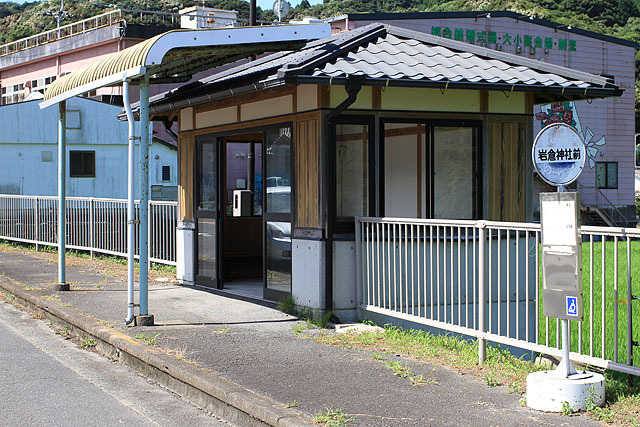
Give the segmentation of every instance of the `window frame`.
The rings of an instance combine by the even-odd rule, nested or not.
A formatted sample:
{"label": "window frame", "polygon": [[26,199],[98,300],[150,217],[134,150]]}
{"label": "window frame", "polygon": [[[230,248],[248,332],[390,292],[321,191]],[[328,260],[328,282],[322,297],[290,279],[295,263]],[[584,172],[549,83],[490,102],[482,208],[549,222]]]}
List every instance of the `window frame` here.
{"label": "window frame", "polygon": [[[595,184],[596,188],[601,189],[619,189],[619,161],[604,161],[602,162],[596,162],[595,179]],[[609,166],[615,164],[616,170],[616,185],[611,187],[609,180]],[[605,186],[598,185],[598,165],[604,165]]]}
{"label": "window frame", "polygon": [[473,183],[472,220],[482,219],[484,201],[483,194],[483,184],[484,180],[482,163],[483,151],[483,121],[470,119],[461,120],[449,119],[416,118],[402,117],[387,117],[380,117],[379,124],[379,159],[380,187],[379,191],[380,217],[385,217],[385,187],[384,183],[385,171],[385,123],[397,123],[420,124],[426,126],[426,144],[425,155],[429,157],[421,159],[426,164],[427,206],[427,219],[433,219],[435,211],[435,180],[433,176],[435,158],[434,154],[435,146],[435,127],[472,127]]}
{"label": "window frame", "polygon": [[[69,174],[70,178],[96,178],[96,167],[95,150],[69,150]],[[81,174],[74,174],[72,164],[72,155],[79,154],[81,155],[81,167],[82,171]],[[85,154],[91,154],[93,159],[93,173],[89,174],[85,173]]]}
{"label": "window frame", "polygon": [[339,221],[337,215],[337,161],[336,157],[337,139],[337,125],[367,125],[369,128],[367,146],[368,154],[367,177],[368,217],[376,214],[376,188],[375,175],[376,171],[375,162],[376,155],[375,142],[376,123],[375,116],[371,115],[339,115],[330,120],[330,132],[328,148],[330,161],[329,164],[329,190],[331,203],[329,207],[330,211],[329,215],[332,225],[333,233],[338,234],[355,233],[355,220]]}

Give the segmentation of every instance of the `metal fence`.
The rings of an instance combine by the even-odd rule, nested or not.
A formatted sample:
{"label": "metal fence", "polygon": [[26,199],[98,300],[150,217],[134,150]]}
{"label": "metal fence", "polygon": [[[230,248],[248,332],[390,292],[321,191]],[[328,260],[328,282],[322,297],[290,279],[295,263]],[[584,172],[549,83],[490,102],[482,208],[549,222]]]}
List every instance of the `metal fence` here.
{"label": "metal fence", "polygon": [[[127,201],[119,199],[87,198],[66,197],[66,247],[70,249],[87,250],[92,256],[94,252],[127,257]],[[36,250],[41,245],[57,246],[57,221],[58,197],[24,196],[0,195],[0,239],[36,244]],[[149,256],[151,261],[164,264],[176,265],[176,238],[177,202],[165,202],[149,201]],[[136,258],[138,258],[139,236],[136,230]],[[139,201],[136,201],[135,216],[139,219]]]}
{"label": "metal fence", "polygon": [[[486,341],[561,357],[559,320],[545,317],[542,311],[540,224],[477,221],[426,220],[389,218],[356,218],[356,272],[358,309],[474,337],[479,340],[479,356],[482,361]],[[640,375],[638,343],[634,339],[632,319],[640,319],[640,303],[634,303],[638,290],[636,283],[640,275],[640,263],[634,260],[640,255],[640,229],[582,226],[584,321],[570,322],[571,340],[571,359],[579,363]]]}

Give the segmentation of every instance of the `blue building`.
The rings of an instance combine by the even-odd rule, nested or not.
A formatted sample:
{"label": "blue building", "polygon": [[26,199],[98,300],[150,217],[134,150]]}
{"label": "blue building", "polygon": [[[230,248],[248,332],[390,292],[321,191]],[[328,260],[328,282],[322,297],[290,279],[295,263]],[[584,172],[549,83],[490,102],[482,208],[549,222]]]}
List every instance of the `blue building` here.
{"label": "blue building", "polygon": [[[67,164],[66,195],[72,197],[127,198],[127,123],[117,119],[121,106],[84,98],[77,97],[68,101],[67,120]],[[3,125],[0,134],[0,194],[52,196],[57,195],[57,109],[39,109],[38,100],[0,106],[0,121]],[[177,155],[175,143],[167,142],[168,135],[161,138],[153,137],[150,147],[150,192],[152,200],[177,200]],[[136,157],[136,181],[139,182],[139,170]],[[135,198],[139,198],[139,189],[137,185]]]}

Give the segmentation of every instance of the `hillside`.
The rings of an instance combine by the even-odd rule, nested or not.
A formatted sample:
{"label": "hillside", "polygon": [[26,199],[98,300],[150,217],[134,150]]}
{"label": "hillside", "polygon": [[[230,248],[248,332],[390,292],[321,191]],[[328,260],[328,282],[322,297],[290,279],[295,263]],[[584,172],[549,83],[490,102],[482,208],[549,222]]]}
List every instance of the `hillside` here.
{"label": "hillside", "polygon": [[[640,0],[564,0],[560,2],[553,0],[337,0],[326,0],[321,4],[311,6],[308,0],[303,0],[298,6],[291,9],[288,18],[300,18],[306,16],[325,18],[345,13],[374,12],[462,11],[507,10],[580,28],[634,41],[640,44]],[[0,25],[7,30],[0,33],[0,43],[5,43],[56,27],[56,17],[46,13],[55,12],[60,8],[59,0],[46,1],[18,4],[11,2],[0,2]],[[176,12],[181,8],[203,3],[202,1],[184,0],[122,0],[114,4],[119,8]],[[69,23],[111,10],[114,5],[95,2],[65,0],[65,8],[70,15],[62,22]],[[237,0],[212,0],[204,3],[215,8],[238,10],[240,18],[248,19],[249,11],[249,1]],[[636,128],[640,131],[640,84],[636,80]],[[276,18],[272,11],[258,8],[257,19],[265,21],[272,21]],[[636,56],[636,76],[640,75],[640,51]]]}

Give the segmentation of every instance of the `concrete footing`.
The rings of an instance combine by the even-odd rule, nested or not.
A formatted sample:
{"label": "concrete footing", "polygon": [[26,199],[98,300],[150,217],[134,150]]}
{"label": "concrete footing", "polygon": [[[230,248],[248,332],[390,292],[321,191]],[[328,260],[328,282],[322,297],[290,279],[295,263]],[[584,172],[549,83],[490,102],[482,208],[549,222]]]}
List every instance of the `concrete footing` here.
{"label": "concrete footing", "polygon": [[139,316],[134,316],[134,322],[135,326],[154,326],[154,316],[152,315],[137,315]]}
{"label": "concrete footing", "polygon": [[70,285],[66,283],[59,283],[52,285],[52,287],[55,291],[69,291],[70,289]]}
{"label": "concrete footing", "polygon": [[588,401],[597,406],[602,406],[605,401],[605,379],[603,375],[591,372],[573,374],[566,378],[559,377],[557,371],[552,371],[535,372],[527,376],[526,393],[526,403],[529,408],[547,412],[561,412],[569,406],[572,411],[585,410]]}

